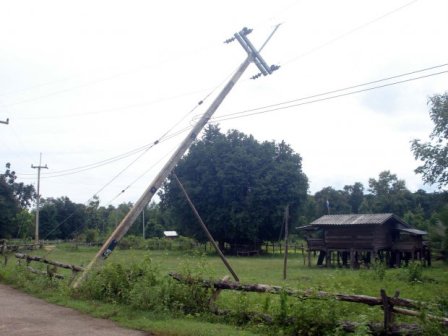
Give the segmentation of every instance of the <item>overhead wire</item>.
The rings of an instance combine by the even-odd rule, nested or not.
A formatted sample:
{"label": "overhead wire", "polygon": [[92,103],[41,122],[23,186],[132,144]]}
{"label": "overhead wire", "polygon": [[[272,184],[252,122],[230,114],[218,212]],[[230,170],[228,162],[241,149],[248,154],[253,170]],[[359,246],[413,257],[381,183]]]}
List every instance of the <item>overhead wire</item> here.
{"label": "overhead wire", "polygon": [[413,0],[409,2],[380,16],[375,18],[356,27],[338,36],[319,45],[303,53],[284,62],[282,62],[283,66],[296,61],[323,48],[352,34],[364,28],[385,18],[415,3],[420,0]]}
{"label": "overhead wire", "polygon": [[[54,91],[35,97],[20,100],[15,102],[9,103],[4,103],[0,104],[1,107],[7,107],[35,101],[53,96],[80,89],[86,87],[113,80],[135,73],[139,72],[143,68],[156,68],[163,64],[167,63],[174,62],[179,59],[184,59],[186,54],[182,54],[182,56],[174,57],[170,59],[162,61],[156,64],[144,65],[139,66],[127,71],[115,73],[108,76],[102,77],[95,79],[76,85],[66,88]],[[22,90],[18,90],[19,92],[24,91],[30,91],[36,88],[38,88],[61,82],[61,81],[65,81],[68,79],[57,79],[59,80],[50,81],[35,85],[31,87]],[[209,49],[212,47],[205,47],[189,52],[192,54],[197,55],[199,50]],[[0,96],[6,96],[9,92],[0,92]]]}
{"label": "overhead wire", "polygon": [[[142,174],[123,189],[110,201],[110,203],[117,199],[120,196],[145,175],[157,165],[160,161],[160,159],[156,164],[151,167]],[[221,86],[222,86],[226,79],[222,81],[217,85],[201,100],[198,103],[188,114],[191,114],[198,106],[203,104],[203,102],[207,99]],[[177,136],[187,131],[193,127],[191,124],[189,126],[179,130],[176,133],[172,134],[169,138]],[[163,135],[167,137],[170,132],[182,122],[185,118],[181,120]],[[230,73],[227,77],[227,78],[231,76],[231,74]],[[192,120],[194,119],[193,117]]]}
{"label": "overhead wire", "polygon": [[[285,105],[290,103],[308,99],[328,94],[329,93],[324,93],[296,99],[292,101],[279,103],[256,108],[227,114],[213,118],[212,119],[213,122],[216,122],[246,117],[276,111],[314,103],[333,99],[351,95],[386,87],[404,83],[431,77],[448,73],[448,70],[433,73],[399,81],[362,89],[336,95],[312,100],[300,103],[289,105]],[[331,92],[337,92],[343,90],[335,90]]]}
{"label": "overhead wire", "polygon": [[[188,130],[191,127],[186,127],[180,130],[173,134],[169,135],[174,129],[176,127],[190,114],[196,110],[199,106],[203,104],[204,100],[211,96],[213,93],[221,84],[220,84],[213,89],[201,100],[186,114],[176,123],[169,129],[157,140],[152,144],[149,147],[145,148],[147,146],[140,147],[141,151],[143,147],[143,152],[135,159],[118,173],[92,196],[86,203],[98,196],[98,194],[102,191],[115,180],[119,176],[139,159],[151,148],[158,144],[162,141],[175,137]],[[125,188],[112,199],[108,202],[107,206],[110,204],[120,196],[141,178],[145,175],[151,170],[162,160],[170,153],[168,153],[158,161],[141,175],[135,179]],[[74,211],[62,221],[49,233],[48,233],[44,239],[48,237],[52,233],[60,227],[64,223],[76,213]],[[103,160],[104,162],[109,160]]]}

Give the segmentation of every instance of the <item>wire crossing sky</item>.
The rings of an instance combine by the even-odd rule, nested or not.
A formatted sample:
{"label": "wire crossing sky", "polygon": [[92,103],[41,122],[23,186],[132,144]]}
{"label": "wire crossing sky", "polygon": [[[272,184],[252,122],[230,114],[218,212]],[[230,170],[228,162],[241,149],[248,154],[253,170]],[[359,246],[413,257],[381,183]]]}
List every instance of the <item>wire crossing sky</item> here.
{"label": "wire crossing sky", "polygon": [[44,0],[40,1],[0,2],[0,121],[9,118],[9,124],[0,124],[0,164],[11,163],[21,182],[35,183],[36,176],[30,165],[43,153],[42,161],[52,168],[42,174],[41,193],[43,197],[67,196],[73,201],[83,203],[97,193],[103,204],[135,201],[194,123],[207,108],[219,89],[246,56],[236,43],[222,43],[244,27],[253,29],[250,39],[258,49],[276,25],[281,24],[262,54],[267,63],[282,66],[272,76],[250,80],[259,70],[252,65],[213,117],[223,132],[233,128],[253,136],[260,141],[286,141],[303,159],[303,170],[310,180],[311,194],[327,186],[338,188],[361,181],[366,187],[368,179],[387,169],[406,180],[407,186],[412,191],[422,188],[430,190],[413,171],[418,166],[410,150],[410,141],[416,137],[426,141],[432,129],[427,103],[428,96],[448,91],[448,45],[444,42],[448,28],[448,2],[442,0],[348,1],[258,0],[213,2],[203,0],[160,2],[134,1],[87,1],[67,2]]}

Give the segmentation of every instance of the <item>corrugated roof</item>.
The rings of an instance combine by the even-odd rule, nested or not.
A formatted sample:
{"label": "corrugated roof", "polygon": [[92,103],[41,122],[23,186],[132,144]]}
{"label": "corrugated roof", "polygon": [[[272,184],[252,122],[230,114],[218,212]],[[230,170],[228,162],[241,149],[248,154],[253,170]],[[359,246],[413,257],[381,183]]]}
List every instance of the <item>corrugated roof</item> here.
{"label": "corrugated roof", "polygon": [[311,225],[317,226],[332,225],[380,225],[384,223],[393,217],[395,219],[400,223],[406,225],[402,220],[393,214],[389,213],[383,214],[357,214],[335,215],[325,215],[312,222]]}

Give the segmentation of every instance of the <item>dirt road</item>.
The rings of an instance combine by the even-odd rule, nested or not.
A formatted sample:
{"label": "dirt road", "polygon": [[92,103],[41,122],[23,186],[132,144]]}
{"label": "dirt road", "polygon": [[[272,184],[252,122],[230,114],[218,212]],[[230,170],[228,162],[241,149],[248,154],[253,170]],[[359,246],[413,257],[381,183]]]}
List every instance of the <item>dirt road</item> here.
{"label": "dirt road", "polygon": [[5,285],[0,284],[0,335],[9,336],[82,336],[147,336],[152,334],[122,328],[115,325],[112,321],[94,318],[71,309],[51,304],[23,293]]}

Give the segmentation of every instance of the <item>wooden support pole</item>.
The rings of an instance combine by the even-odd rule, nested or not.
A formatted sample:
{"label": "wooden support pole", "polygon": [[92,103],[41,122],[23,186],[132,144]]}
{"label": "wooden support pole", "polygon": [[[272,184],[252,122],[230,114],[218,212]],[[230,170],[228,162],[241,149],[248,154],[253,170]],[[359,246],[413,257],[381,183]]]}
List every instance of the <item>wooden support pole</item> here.
{"label": "wooden support pole", "polygon": [[191,208],[201,227],[204,231],[209,241],[215,249],[218,254],[225,265],[236,281],[240,281],[237,275],[232,268],[226,258],[213,238],[194,205],[185,189],[175,173],[173,175]]}
{"label": "wooden support pole", "polygon": [[285,206],[284,221],[285,237],[284,235],[285,245],[284,261],[283,270],[283,279],[286,280],[287,276],[287,269],[288,249],[288,232],[289,220],[288,222],[289,214],[289,205]]}
{"label": "wooden support pole", "polygon": [[353,269],[355,268],[355,251],[352,247],[350,250],[350,268]]}
{"label": "wooden support pole", "polygon": [[384,331],[387,334],[393,321],[392,309],[393,307],[390,303],[388,298],[384,289],[381,289],[380,293],[382,301],[382,306],[384,313],[384,321],[383,325]]}

